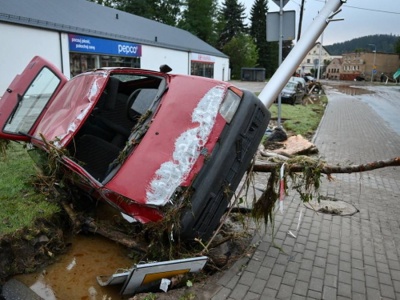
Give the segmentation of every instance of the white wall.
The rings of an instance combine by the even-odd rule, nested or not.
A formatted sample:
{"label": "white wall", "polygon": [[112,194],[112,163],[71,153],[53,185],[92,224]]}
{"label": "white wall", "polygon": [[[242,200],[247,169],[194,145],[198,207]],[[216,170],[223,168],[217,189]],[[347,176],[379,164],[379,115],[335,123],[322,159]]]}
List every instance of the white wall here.
{"label": "white wall", "polygon": [[69,43],[68,34],[66,33],[59,33],[60,35],[61,51],[60,56],[62,60],[62,67],[60,63],[60,66],[59,66],[63,73],[67,78],[71,77],[70,67],[69,48]]}
{"label": "white wall", "polygon": [[159,48],[151,46],[143,45],[142,46],[141,68],[145,69],[154,70],[158,71],[161,65],[166,64],[172,68],[171,73],[176,74],[189,74],[189,56],[187,52],[178,51],[164,48]]}
{"label": "white wall", "polygon": [[[12,24],[0,23],[0,97],[3,95],[6,89],[17,74],[20,74],[32,58],[37,55],[44,57],[55,65],[69,78],[70,76],[69,47],[68,36],[66,33],[62,33]],[[142,45],[141,68],[153,70],[159,70],[160,65],[165,64],[169,65],[174,70],[170,73],[179,74],[190,74],[190,54],[187,52],[155,47],[153,46]],[[228,81],[229,79],[229,59],[217,57],[215,57],[214,70],[214,79]]]}
{"label": "white wall", "polygon": [[[30,28],[25,26],[11,25],[4,23],[0,23],[0,39],[1,43],[0,50],[0,97],[3,95],[6,89],[17,74],[20,74],[34,56],[39,55],[45,58],[53,63],[61,69],[60,34],[56,32]],[[69,65],[68,67],[68,75],[69,73]]]}
{"label": "white wall", "polygon": [[[189,52],[173,50],[169,49],[153,47],[153,46],[142,45],[141,68],[145,69],[154,70],[158,71],[160,66],[164,64],[169,65],[172,69],[171,74],[183,74],[187,75],[190,74],[190,61],[191,57]],[[229,79],[229,58],[213,57],[215,59],[214,68],[214,79],[228,81]]]}
{"label": "white wall", "polygon": [[225,81],[226,81],[230,80],[229,75],[229,59],[227,58],[215,57],[214,70],[214,79]]}

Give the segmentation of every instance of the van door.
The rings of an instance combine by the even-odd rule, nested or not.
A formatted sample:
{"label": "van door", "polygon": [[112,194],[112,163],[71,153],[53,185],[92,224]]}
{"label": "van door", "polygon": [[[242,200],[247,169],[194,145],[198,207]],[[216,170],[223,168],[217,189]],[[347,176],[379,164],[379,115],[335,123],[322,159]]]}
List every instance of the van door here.
{"label": "van door", "polygon": [[44,112],[50,106],[52,101],[68,80],[53,64],[36,55],[21,74],[16,76],[0,100],[0,138],[12,140],[29,141],[31,136],[42,117]]}

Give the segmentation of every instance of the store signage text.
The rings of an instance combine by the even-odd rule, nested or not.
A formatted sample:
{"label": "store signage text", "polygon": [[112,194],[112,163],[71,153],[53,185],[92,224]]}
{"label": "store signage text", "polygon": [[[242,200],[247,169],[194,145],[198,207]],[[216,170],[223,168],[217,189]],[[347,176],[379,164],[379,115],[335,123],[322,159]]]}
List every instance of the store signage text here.
{"label": "store signage text", "polygon": [[119,55],[126,56],[141,57],[141,45],[136,44],[122,41],[118,41],[98,38],[73,34],[69,34],[69,51],[79,52],[94,53],[98,54]]}
{"label": "store signage text", "polygon": [[215,57],[208,55],[195,53],[191,53],[191,60],[194,61],[206,62],[210,63],[214,63],[215,61]]}

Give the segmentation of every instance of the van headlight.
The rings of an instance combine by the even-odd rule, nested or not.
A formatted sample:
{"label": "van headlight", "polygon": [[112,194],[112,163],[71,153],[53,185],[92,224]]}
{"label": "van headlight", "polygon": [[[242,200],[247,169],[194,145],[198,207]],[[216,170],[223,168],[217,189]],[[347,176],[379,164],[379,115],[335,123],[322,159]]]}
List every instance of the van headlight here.
{"label": "van headlight", "polygon": [[231,122],[239,106],[241,98],[242,93],[243,92],[235,88],[231,88],[233,89],[228,89],[227,93],[220,107],[219,112],[228,124],[229,123]]}

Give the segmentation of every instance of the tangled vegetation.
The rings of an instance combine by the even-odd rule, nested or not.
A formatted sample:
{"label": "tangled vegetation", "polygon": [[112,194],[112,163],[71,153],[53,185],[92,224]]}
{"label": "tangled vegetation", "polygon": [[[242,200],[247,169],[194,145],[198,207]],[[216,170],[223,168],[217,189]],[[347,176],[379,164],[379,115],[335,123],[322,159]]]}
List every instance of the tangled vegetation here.
{"label": "tangled vegetation", "polygon": [[1,139],[0,140],[0,157],[4,159],[7,155],[7,151],[9,143],[10,143],[9,140]]}
{"label": "tangled vegetation", "polygon": [[[263,219],[265,224],[269,224],[273,225],[273,214],[275,210],[275,206],[278,202],[280,198],[288,193],[288,189],[293,189],[298,192],[303,203],[307,203],[315,198],[319,201],[320,197],[318,192],[323,174],[321,172],[324,163],[318,159],[314,159],[306,156],[296,156],[296,157],[283,161],[277,161],[276,157],[273,164],[270,168],[270,174],[266,188],[260,197],[253,205],[252,216],[257,220]],[[301,172],[295,171],[292,168],[294,165],[302,170]],[[284,169],[283,173],[281,170],[282,166]]]}

